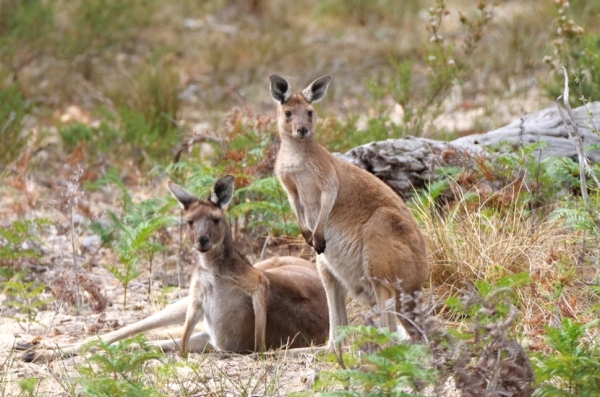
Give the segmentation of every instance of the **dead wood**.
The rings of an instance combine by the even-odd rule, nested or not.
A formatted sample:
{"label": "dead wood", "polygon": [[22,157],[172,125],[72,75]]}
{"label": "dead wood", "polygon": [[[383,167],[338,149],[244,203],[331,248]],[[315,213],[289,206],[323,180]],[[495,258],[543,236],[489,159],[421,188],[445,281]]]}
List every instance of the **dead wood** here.
{"label": "dead wood", "polygon": [[[571,127],[572,120],[562,118],[556,106],[523,117],[514,121],[508,125],[486,133],[467,136],[451,141],[439,141],[423,138],[410,137],[373,142],[352,149],[346,153],[335,155],[376,175],[402,196],[410,195],[414,188],[420,188],[435,178],[435,168],[448,165],[461,166],[474,154],[491,155],[508,150],[509,146],[498,148],[501,143],[505,142],[515,145],[526,145],[541,141],[545,143],[545,147],[541,148],[538,154],[540,160],[550,156],[565,157],[578,161],[577,151],[565,126],[565,122]],[[600,135],[593,132],[594,126],[600,125],[600,102],[594,102],[586,106],[573,109],[573,119],[581,134],[587,158],[591,163],[600,163]],[[595,149],[590,144],[598,145]]]}

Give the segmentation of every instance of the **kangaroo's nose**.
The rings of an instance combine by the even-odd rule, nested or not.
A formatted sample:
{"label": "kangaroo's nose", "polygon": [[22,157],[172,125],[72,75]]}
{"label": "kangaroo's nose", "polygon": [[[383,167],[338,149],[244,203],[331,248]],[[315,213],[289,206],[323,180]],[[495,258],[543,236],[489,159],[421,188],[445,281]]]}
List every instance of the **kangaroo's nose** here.
{"label": "kangaroo's nose", "polygon": [[305,126],[301,126],[303,127],[298,127],[297,130],[298,134],[302,137],[304,137],[308,132],[308,128]]}
{"label": "kangaroo's nose", "polygon": [[201,235],[198,239],[198,241],[201,247],[203,247],[207,245],[210,241],[210,238],[206,235]]}

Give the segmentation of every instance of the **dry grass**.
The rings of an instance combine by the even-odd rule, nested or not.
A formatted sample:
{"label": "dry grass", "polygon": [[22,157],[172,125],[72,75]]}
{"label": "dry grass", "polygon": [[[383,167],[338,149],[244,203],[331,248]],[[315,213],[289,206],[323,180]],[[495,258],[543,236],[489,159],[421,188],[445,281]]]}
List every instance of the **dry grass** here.
{"label": "dry grass", "polygon": [[[427,240],[431,267],[431,288],[436,301],[459,294],[466,286],[482,282],[492,286],[497,286],[509,277],[522,273],[529,274],[529,280],[523,285],[513,285],[517,296],[523,335],[532,338],[542,333],[544,325],[559,323],[561,316],[575,318],[581,316],[587,318],[586,311],[595,303],[584,281],[596,280],[599,274],[596,268],[585,265],[581,258],[582,253],[590,250],[586,236],[565,229],[561,221],[539,220],[525,207],[518,205],[508,205],[499,210],[490,207],[489,203],[476,194],[472,194],[458,201],[449,209],[430,208],[423,204],[416,205],[416,212]],[[460,321],[450,315],[449,320]]]}

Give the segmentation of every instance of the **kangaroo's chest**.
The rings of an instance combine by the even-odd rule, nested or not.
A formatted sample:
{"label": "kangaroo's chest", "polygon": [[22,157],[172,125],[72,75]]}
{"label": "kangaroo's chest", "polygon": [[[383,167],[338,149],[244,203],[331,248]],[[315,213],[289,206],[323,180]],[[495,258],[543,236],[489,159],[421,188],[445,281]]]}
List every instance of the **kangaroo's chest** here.
{"label": "kangaroo's chest", "polygon": [[310,229],[313,229],[316,223],[321,206],[321,190],[316,182],[321,176],[318,168],[311,162],[301,158],[292,158],[280,163],[277,169],[277,175],[284,185],[289,194],[289,199],[293,201],[293,191],[297,192],[298,198],[299,209],[304,214],[305,222]]}

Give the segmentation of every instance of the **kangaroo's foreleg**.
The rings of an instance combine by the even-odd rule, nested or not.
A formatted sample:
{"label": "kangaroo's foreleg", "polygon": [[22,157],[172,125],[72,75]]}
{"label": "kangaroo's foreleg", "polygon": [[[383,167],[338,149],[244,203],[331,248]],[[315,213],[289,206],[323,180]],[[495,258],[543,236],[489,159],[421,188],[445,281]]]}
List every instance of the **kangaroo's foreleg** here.
{"label": "kangaroo's foreleg", "polygon": [[321,190],[320,203],[320,208],[317,220],[312,233],[312,237],[313,247],[318,254],[322,254],[326,250],[325,231],[325,225],[336,201],[339,187],[337,179],[330,178],[324,182],[322,186],[320,186]]}
{"label": "kangaroo's foreleg", "polygon": [[196,324],[204,317],[204,310],[202,300],[203,291],[201,286],[194,281],[193,281],[191,286],[187,310],[185,316],[185,321],[183,334],[181,340],[181,356],[186,357],[189,349],[188,345]]}
{"label": "kangaroo's foreleg", "polygon": [[312,232],[306,223],[304,209],[300,201],[298,191],[296,185],[292,181],[285,179],[287,180],[283,180],[283,186],[287,193],[292,209],[295,214],[302,234],[307,244],[313,246],[313,241]]}

